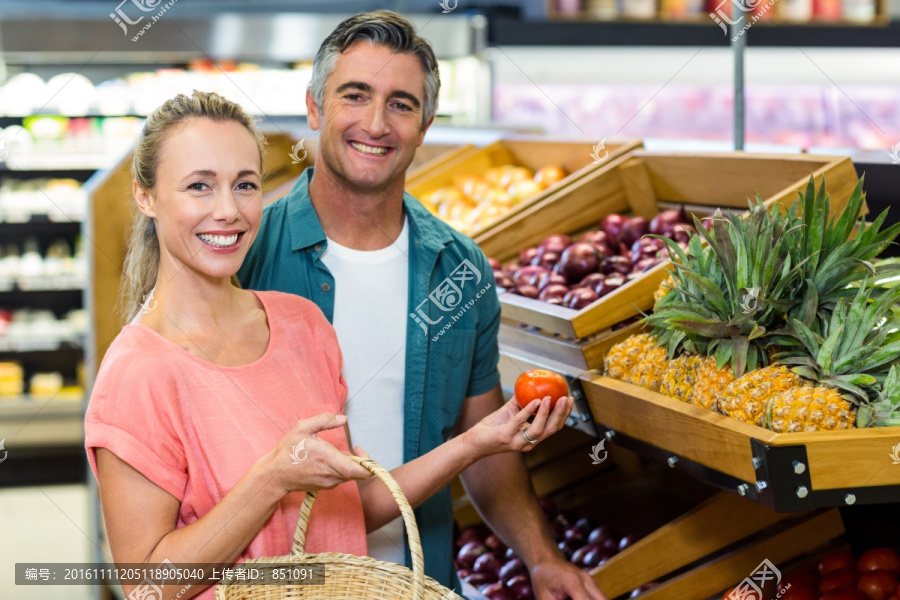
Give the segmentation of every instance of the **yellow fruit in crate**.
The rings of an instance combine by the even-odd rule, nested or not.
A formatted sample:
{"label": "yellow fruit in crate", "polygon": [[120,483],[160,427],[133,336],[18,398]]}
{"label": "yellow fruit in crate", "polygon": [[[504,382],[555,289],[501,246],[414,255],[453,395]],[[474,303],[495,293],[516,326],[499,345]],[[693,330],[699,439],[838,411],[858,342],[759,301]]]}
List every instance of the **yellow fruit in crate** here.
{"label": "yellow fruit in crate", "polygon": [[809,432],[823,430],[853,429],[856,418],[856,409],[842,395],[838,390],[822,385],[813,386],[805,385],[779,393],[770,400],[763,416],[763,425],[775,432]]}
{"label": "yellow fruit in crate", "polygon": [[783,366],[769,366],[748,372],[728,385],[724,390],[719,400],[719,412],[751,424],[761,425],[766,405],[771,398],[787,390],[806,385],[804,380]]}
{"label": "yellow fruit in crate", "polygon": [[494,187],[499,187],[501,178],[506,171],[511,165],[503,165],[505,166],[491,167],[484,174],[484,180]]}
{"label": "yellow fruit in crate", "polygon": [[543,188],[548,187],[558,182],[567,176],[566,172],[562,167],[555,165],[548,165],[539,169],[534,176],[534,181],[538,183]]}
{"label": "yellow fruit in crate", "polygon": [[464,200],[447,199],[439,205],[437,214],[440,219],[448,222],[461,220],[463,214],[469,210],[468,203]]}
{"label": "yellow fruit in crate", "polygon": [[523,179],[510,185],[507,190],[512,199],[515,204],[521,203],[538,194],[542,191],[540,184],[530,179]]}
{"label": "yellow fruit in crate", "polygon": [[656,346],[654,339],[647,334],[638,334],[630,336],[612,347],[604,359],[605,371],[609,377],[624,381],[638,365],[643,354]]}
{"label": "yellow fruit in crate", "polygon": [[491,188],[484,196],[479,204],[479,205],[495,204],[501,207],[505,210],[511,208],[514,203],[512,197],[504,190],[497,188]]}
{"label": "yellow fruit in crate", "polygon": [[690,402],[696,383],[699,370],[703,364],[702,357],[695,354],[686,354],[669,361],[663,376],[660,392],[666,395],[684,402]]}
{"label": "yellow fruit in crate", "polygon": [[662,378],[668,363],[668,355],[665,348],[658,346],[654,342],[652,347],[642,356],[639,364],[625,380],[630,383],[634,383],[652,391],[659,391],[662,383]]}
{"label": "yellow fruit in crate", "polygon": [[533,180],[534,174],[532,170],[525,167],[511,166],[502,175],[498,183],[500,188],[508,189],[513,184],[523,180]]}
{"label": "yellow fruit in crate", "polygon": [[724,390],[735,378],[730,364],[726,364],[722,369],[718,369],[715,357],[704,357],[698,372],[696,385],[690,401],[693,405],[718,412],[718,399]]}
{"label": "yellow fruit in crate", "polygon": [[672,288],[675,284],[670,273],[661,283],[660,285],[654,293],[654,309],[662,299]]}

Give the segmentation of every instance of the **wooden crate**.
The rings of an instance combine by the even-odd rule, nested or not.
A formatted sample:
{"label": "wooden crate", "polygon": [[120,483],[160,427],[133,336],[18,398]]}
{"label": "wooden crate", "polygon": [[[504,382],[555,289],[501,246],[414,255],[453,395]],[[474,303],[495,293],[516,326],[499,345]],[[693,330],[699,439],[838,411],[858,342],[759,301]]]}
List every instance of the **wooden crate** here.
{"label": "wooden crate", "polygon": [[600,163],[595,163],[592,154],[594,143],[587,141],[565,141],[528,137],[517,137],[498,141],[483,147],[470,150],[434,168],[426,175],[407,183],[406,190],[418,199],[443,187],[452,186],[456,177],[463,175],[481,176],[490,168],[507,164],[527,167],[535,171],[546,165],[558,165],[570,174],[564,179],[514,207],[502,217],[487,227],[483,231],[525,210],[587,174],[597,169],[603,162],[611,160],[642,146],[639,140],[620,140],[605,142],[605,152]]}
{"label": "wooden crate", "polygon": [[[854,493],[860,503],[889,499],[887,486],[894,486],[894,495],[900,498],[900,466],[892,462],[891,452],[900,442],[900,427],[889,427],[803,433],[777,433],[669,397],[637,386],[600,375],[583,378],[584,392],[595,421],[618,432],[737,479],[753,484],[758,479],[751,442],[755,440],[769,447],[804,447],[807,461],[805,473],[809,478],[808,502],[815,506],[842,505],[845,491]],[[870,494],[881,494],[866,497],[868,487]]]}
{"label": "wooden crate", "polygon": [[470,144],[430,144],[426,142],[418,148],[412,162],[407,170],[406,179],[406,187],[414,186],[420,178],[427,178],[434,170],[466,153],[470,152],[475,147]]}
{"label": "wooden crate", "polygon": [[[704,214],[719,206],[746,210],[748,200],[758,195],[767,204],[790,205],[806,187],[810,174],[819,182],[824,175],[835,212],[842,210],[858,179],[850,158],[801,155],[769,155],[738,153],[657,153],[638,150],[615,158],[547,197],[504,220],[500,225],[475,237],[485,254],[504,262],[514,259],[522,248],[533,247],[549,234],[563,233],[575,236],[598,225],[603,216],[612,213],[627,213],[652,219],[662,206],[685,205],[689,211]],[[515,322],[525,323],[573,339],[584,338],[653,307],[653,294],[671,267],[667,260],[637,279],[579,311],[511,294],[501,294],[502,318]]]}

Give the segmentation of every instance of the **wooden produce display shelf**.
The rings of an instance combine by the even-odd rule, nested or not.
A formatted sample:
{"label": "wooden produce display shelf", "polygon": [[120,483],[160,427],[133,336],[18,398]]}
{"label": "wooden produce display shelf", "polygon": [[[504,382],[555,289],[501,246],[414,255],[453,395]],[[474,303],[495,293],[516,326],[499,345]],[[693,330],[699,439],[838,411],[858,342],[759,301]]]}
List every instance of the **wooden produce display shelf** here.
{"label": "wooden produce display shelf", "polygon": [[[525,207],[475,238],[487,256],[506,262],[516,257],[521,249],[535,246],[549,234],[560,233],[575,237],[598,224],[604,216],[614,213],[637,215],[650,219],[664,207],[682,205],[690,212],[701,215],[710,214],[717,206],[746,210],[749,200],[758,196],[767,204],[791,205],[805,188],[812,174],[818,183],[825,176],[835,211],[840,211],[858,180],[850,158],[803,155],[775,155],[739,153],[662,153],[636,150],[614,158],[540,201]],[[671,266],[667,260],[636,279],[579,311],[508,293],[500,295],[503,319],[525,324],[575,340],[583,339],[651,308],[654,293]]]}
{"label": "wooden produce display shelf", "polygon": [[796,511],[824,507],[900,501],[900,460],[894,459],[900,446],[900,427],[859,429],[805,433],[777,433],[712,412],[637,386],[599,375],[586,375],[581,381],[586,402],[601,433],[616,443],[663,461],[700,479],[765,505],[776,511]]}
{"label": "wooden produce display shelf", "polygon": [[427,178],[433,172],[449,162],[473,150],[474,146],[470,144],[433,144],[425,143],[417,149],[412,162],[407,170],[406,177],[406,187],[414,186],[420,178]]}
{"label": "wooden produce display shelf", "polygon": [[407,181],[406,190],[420,200],[438,189],[454,185],[460,176],[482,176],[491,168],[509,164],[526,167],[535,172],[543,166],[554,165],[562,167],[568,174],[565,178],[526,200],[514,206],[502,216],[482,228],[480,236],[500,225],[508,219],[529,209],[555,193],[597,169],[604,164],[642,146],[640,140],[616,140],[605,142],[602,155],[592,154],[594,143],[587,141],[570,141],[521,136],[500,140],[480,148],[474,148],[431,168],[427,173],[416,172],[414,179]]}

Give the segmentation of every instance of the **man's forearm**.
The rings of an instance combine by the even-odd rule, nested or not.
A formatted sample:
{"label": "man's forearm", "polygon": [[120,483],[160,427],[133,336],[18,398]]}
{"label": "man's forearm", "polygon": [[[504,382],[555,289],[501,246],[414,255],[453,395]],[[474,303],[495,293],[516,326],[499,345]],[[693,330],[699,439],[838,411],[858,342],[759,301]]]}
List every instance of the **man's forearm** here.
{"label": "man's forearm", "polygon": [[523,459],[520,454],[508,453],[485,458],[467,468],[460,476],[469,497],[483,519],[500,538],[511,547],[522,560],[530,567],[549,558],[563,558],[555,543],[531,484]]}

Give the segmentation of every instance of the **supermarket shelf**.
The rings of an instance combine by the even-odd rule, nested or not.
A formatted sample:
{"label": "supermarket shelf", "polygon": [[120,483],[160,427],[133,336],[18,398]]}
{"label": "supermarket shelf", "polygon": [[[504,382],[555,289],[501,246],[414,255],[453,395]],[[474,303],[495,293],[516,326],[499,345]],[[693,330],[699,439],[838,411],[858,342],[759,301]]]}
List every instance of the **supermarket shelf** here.
{"label": "supermarket shelf", "polygon": [[70,277],[53,279],[49,278],[21,280],[16,281],[4,280],[0,280],[0,293],[35,293],[58,292],[68,292],[83,291],[86,286],[86,280]]}
{"label": "supermarket shelf", "polygon": [[54,419],[62,417],[76,417],[81,418],[83,413],[83,396],[64,396],[60,394],[56,396],[35,396],[27,395],[11,397],[0,396],[0,420],[5,422],[15,420],[20,421]]}
{"label": "supermarket shelf", "polygon": [[[490,21],[488,42],[494,46],[729,46],[729,38],[709,19],[688,23],[669,23],[650,21],[531,21],[499,16]],[[900,21],[881,25],[815,24],[757,23],[747,37],[748,46],[852,47],[900,48]]]}
{"label": "supermarket shelf", "polygon": [[69,339],[23,340],[15,340],[4,337],[0,337],[0,358],[5,354],[31,354],[52,353],[64,351],[81,353],[83,350],[83,344],[81,339]]}
{"label": "supermarket shelf", "polygon": [[54,167],[49,165],[45,167],[22,169],[9,168],[6,163],[0,163],[0,177],[20,179],[45,178],[52,175],[55,178],[61,178],[81,180],[86,180],[97,171],[108,166],[99,164],[91,167],[65,168]]}

